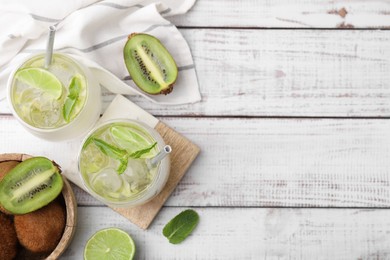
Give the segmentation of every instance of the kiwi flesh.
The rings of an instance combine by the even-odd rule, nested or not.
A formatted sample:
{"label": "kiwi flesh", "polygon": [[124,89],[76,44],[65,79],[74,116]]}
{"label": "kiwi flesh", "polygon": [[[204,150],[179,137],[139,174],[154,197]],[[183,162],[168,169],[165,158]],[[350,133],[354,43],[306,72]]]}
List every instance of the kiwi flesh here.
{"label": "kiwi flesh", "polygon": [[[18,164],[21,162],[19,161],[15,161],[11,160],[13,161],[8,161],[0,162],[0,182],[8,173],[11,170]],[[0,203],[0,212],[4,213],[5,214],[10,215],[11,213],[4,209]]]}
{"label": "kiwi flesh", "polygon": [[128,71],[132,79],[139,88],[145,92],[151,94],[168,94],[173,90],[173,86],[177,78],[178,70],[175,62],[172,56],[159,40],[153,36],[141,33],[134,33],[129,36],[126,44],[124,48],[124,60]]}
{"label": "kiwi flesh", "polygon": [[55,199],[62,190],[63,185],[63,181],[61,176],[59,167],[55,163],[44,157],[35,157],[26,160],[17,165],[4,177],[0,183],[0,204],[9,212],[13,214],[25,214],[38,209],[46,205]]}
{"label": "kiwi flesh", "polygon": [[5,162],[0,162],[0,182],[6,175],[6,174],[18,164],[21,163],[18,161],[3,161]]}

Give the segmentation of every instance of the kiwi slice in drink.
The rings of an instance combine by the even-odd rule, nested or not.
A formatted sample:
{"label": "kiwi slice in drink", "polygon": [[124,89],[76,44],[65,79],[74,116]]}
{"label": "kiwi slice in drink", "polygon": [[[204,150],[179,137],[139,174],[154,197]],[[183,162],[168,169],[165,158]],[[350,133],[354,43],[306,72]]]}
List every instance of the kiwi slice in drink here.
{"label": "kiwi slice in drink", "polygon": [[131,77],[137,86],[146,93],[153,94],[169,94],[173,89],[173,85],[177,79],[178,71],[176,64],[171,55],[158,39],[151,35],[138,33],[133,33],[128,38],[128,40],[124,48],[124,58],[127,69]]}
{"label": "kiwi slice in drink", "polygon": [[63,181],[60,174],[60,170],[56,164],[44,157],[35,157],[23,161],[10,171],[0,182],[0,204],[9,212],[13,214],[25,214],[38,209],[46,205],[55,199],[62,190],[63,185]]}

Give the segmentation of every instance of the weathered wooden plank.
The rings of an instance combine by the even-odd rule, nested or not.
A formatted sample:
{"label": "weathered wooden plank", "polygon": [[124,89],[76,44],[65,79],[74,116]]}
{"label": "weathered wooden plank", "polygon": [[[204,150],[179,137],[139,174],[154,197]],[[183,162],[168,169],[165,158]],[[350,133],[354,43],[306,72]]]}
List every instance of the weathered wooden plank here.
{"label": "weathered wooden plank", "polygon": [[355,259],[388,259],[390,255],[390,210],[332,209],[282,209],[250,208],[194,208],[200,215],[200,223],[191,236],[179,245],[171,245],[162,234],[163,227],[169,220],[186,208],[164,208],[148,231],[143,231],[106,207],[79,207],[79,216],[78,229],[75,237],[62,259],[81,259],[83,254],[84,246],[89,237],[98,230],[109,227],[120,227],[132,236],[136,245],[136,259],[268,259],[332,259],[336,260]]}
{"label": "weathered wooden plank", "polygon": [[247,0],[215,0],[211,1],[203,0],[198,0],[192,9],[186,14],[179,16],[168,18],[175,24],[179,26],[188,26],[192,27],[197,26],[207,27],[211,26],[220,27],[246,27],[289,28],[390,28],[390,2],[386,0],[339,0],[335,1],[327,0],[287,0],[269,1]]}
{"label": "weathered wooden plank", "polygon": [[[163,122],[183,134],[200,147],[202,151],[165,205],[172,206],[250,206],[311,207],[390,207],[390,202],[390,126],[390,120],[367,120],[361,119],[347,120],[315,119],[237,119],[193,118],[164,118]],[[79,148],[79,142],[59,143],[51,143],[39,140],[27,134],[11,116],[0,116],[0,153],[13,152],[47,156],[57,161],[65,171],[77,171],[77,152]],[[82,205],[93,205],[98,203],[90,197],[77,193],[78,202]]]}
{"label": "weathered wooden plank", "polygon": [[[130,98],[143,108],[155,115],[276,116],[325,116],[334,117],[341,116],[390,117],[390,49],[390,35],[385,31],[340,31],[274,30],[216,30],[180,30],[189,42],[194,58],[203,100],[198,104],[179,106],[167,106],[155,105],[141,97]],[[115,95],[105,92],[103,98],[106,107]],[[0,102],[0,112],[9,112],[5,102]]]}
{"label": "weathered wooden plank", "polygon": [[389,34],[384,31],[346,31],[266,30],[182,30],[192,49],[202,94],[202,102],[191,105],[170,107],[154,105],[142,98],[133,98],[140,106],[156,115],[203,115],[270,116],[390,116],[390,55]]}

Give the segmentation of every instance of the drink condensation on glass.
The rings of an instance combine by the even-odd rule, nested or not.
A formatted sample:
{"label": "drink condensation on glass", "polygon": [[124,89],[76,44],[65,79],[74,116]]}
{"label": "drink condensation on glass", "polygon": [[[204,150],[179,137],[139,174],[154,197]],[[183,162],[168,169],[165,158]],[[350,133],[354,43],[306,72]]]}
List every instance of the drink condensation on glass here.
{"label": "drink condensation on glass", "polygon": [[155,130],[140,122],[133,120],[121,119],[107,122],[91,131],[83,142],[79,155],[79,169],[84,185],[89,192],[98,199],[111,206],[118,207],[130,207],[144,204],[158,194],[164,186],[169,176],[170,165],[169,156],[166,157],[156,165],[150,165],[150,159],[156,156],[165,146],[164,142],[160,135]]}
{"label": "drink condensation on glass", "polygon": [[101,109],[100,86],[94,79],[90,71],[77,61],[65,54],[55,53],[52,57],[52,61],[49,67],[45,69],[45,54],[41,54],[35,55],[29,58],[11,74],[8,83],[8,98],[13,114],[29,132],[41,138],[53,141],[58,141],[70,139],[77,137],[88,131],[95,123],[100,115]]}

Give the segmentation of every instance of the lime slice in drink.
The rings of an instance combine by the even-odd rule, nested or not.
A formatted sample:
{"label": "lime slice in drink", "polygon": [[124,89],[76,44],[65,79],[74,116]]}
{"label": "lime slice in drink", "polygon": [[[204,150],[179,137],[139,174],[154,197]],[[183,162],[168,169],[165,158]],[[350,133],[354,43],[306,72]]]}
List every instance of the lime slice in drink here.
{"label": "lime slice in drink", "polygon": [[[150,144],[146,138],[139,134],[135,131],[132,130],[127,127],[119,126],[113,126],[110,130],[111,134],[115,141],[120,147],[125,149],[130,153],[132,153],[149,147],[151,145]],[[153,157],[156,153],[153,150],[148,153],[142,156],[141,158],[149,158]]]}
{"label": "lime slice in drink", "polygon": [[97,172],[108,165],[109,161],[108,157],[103,154],[100,150],[99,148],[94,145],[89,145],[84,147],[81,153],[81,157],[80,164],[82,169],[89,173],[95,173]]}
{"label": "lime slice in drink", "polygon": [[20,70],[15,73],[15,78],[21,81],[30,86],[41,89],[52,96],[53,98],[58,99],[61,97],[63,89],[62,90],[62,85],[58,78],[53,74],[45,69],[39,68],[26,68]]}
{"label": "lime slice in drink", "polygon": [[88,241],[85,247],[84,252],[84,260],[90,260],[126,260],[133,259],[135,252],[135,245],[131,237],[125,232],[117,228],[109,228],[98,231],[94,234]]}

